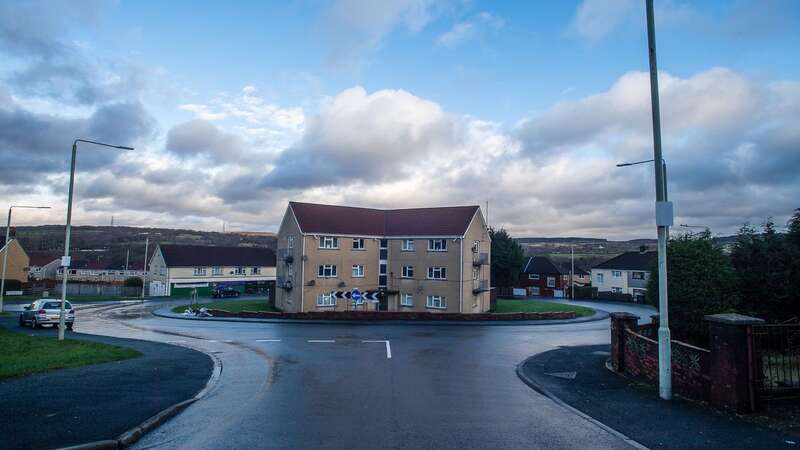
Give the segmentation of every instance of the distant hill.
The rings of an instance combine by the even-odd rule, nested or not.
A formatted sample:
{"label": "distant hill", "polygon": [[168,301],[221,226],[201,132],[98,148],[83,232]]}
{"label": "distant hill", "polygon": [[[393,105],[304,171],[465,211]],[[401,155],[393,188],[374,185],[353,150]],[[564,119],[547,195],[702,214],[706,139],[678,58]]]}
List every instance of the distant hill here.
{"label": "distant hill", "polygon": [[[277,241],[274,233],[246,232],[234,232],[226,233],[164,228],[144,228],[120,226],[73,226],[71,233],[71,252],[75,259],[89,259],[100,260],[124,267],[127,253],[128,267],[142,267],[146,236],[150,241],[147,254],[151,255],[157,244],[162,243],[255,247],[266,247],[275,250]],[[64,253],[65,225],[15,226],[16,237],[30,255],[52,255],[57,256]],[[4,236],[6,227],[1,227],[0,235]]]}

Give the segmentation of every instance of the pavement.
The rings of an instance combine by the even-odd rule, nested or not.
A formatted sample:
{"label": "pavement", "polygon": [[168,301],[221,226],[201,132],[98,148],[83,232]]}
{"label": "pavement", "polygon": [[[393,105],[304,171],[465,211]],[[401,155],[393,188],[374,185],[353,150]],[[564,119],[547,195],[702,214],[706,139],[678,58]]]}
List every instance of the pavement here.
{"label": "pavement", "polygon": [[[54,448],[101,440],[116,439],[119,435],[174,404],[191,398],[205,387],[213,368],[212,359],[207,355],[185,347],[141,340],[98,336],[81,333],[81,315],[89,314],[90,308],[79,312],[74,332],[67,332],[67,338],[93,341],[134,348],[142,352],[143,356],[127,360],[52,371],[4,381],[0,381],[0,437],[0,449],[29,449]],[[57,335],[57,331],[50,327],[37,330],[19,328],[16,315],[0,318],[0,325],[12,331],[20,331],[30,335]]]}
{"label": "pavement", "polygon": [[583,413],[590,418],[649,448],[670,449],[800,449],[800,437],[771,429],[734,415],[721,412],[705,404],[676,397],[668,402],[660,399],[655,388],[631,381],[609,371],[605,366],[611,346],[603,344],[564,347],[537,354],[524,361],[518,368],[519,377],[536,390]]}

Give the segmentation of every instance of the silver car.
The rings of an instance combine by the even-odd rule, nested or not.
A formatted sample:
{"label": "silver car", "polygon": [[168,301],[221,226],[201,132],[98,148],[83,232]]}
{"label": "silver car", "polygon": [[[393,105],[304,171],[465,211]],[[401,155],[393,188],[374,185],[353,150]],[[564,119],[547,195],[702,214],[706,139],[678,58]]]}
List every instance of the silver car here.
{"label": "silver car", "polygon": [[[29,325],[34,329],[38,328],[43,325],[52,325],[56,329],[59,323],[60,307],[61,300],[57,299],[40,299],[25,307],[19,317],[19,325],[24,326]],[[75,317],[74,310],[70,302],[65,301],[65,326],[70,331],[73,327]]]}

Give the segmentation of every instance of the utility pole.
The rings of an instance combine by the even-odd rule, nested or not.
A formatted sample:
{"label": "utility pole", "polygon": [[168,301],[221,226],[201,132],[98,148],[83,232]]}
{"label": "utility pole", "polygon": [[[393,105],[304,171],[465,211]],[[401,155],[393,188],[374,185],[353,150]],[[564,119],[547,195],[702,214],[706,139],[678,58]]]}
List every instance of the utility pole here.
{"label": "utility pole", "polygon": [[126,273],[128,271],[129,261],[129,248],[127,248],[126,251],[126,258],[125,269]]}
{"label": "utility pole", "polygon": [[570,287],[570,296],[573,301],[575,299],[574,294],[574,243],[570,243],[571,251],[571,260],[570,281],[569,279]]}
{"label": "utility pole", "polygon": [[147,264],[148,251],[149,241],[149,235],[150,234],[146,235],[146,239],[144,259],[143,267],[144,273],[142,281],[141,301],[144,301],[146,281],[148,277]]}
{"label": "utility pole", "polygon": [[666,198],[667,192],[665,181],[666,176],[661,144],[660,109],[659,100],[654,15],[653,0],[646,0],[647,31],[650,75],[650,81],[654,150],[654,163],[656,195],[656,220],[658,239],[659,311],[658,347],[659,353],[659,393],[661,398],[667,400],[671,399],[672,392],[671,373],[671,340],[668,317],[667,267],[666,252],[668,228],[672,223],[673,214],[672,205]]}

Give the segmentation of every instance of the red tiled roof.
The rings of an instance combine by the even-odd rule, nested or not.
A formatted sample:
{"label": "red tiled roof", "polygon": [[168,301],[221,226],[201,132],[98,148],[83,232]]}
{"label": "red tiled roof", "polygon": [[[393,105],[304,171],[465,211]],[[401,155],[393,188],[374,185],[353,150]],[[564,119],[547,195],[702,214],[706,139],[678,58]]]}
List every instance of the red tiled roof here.
{"label": "red tiled roof", "polygon": [[373,236],[457,236],[465,233],[475,213],[479,210],[479,206],[464,206],[382,210],[378,209],[290,202],[290,207],[294,213],[302,232]]}
{"label": "red tiled roof", "polygon": [[160,244],[160,248],[167,267],[217,266],[264,266],[273,267],[277,264],[274,252],[269,248],[253,247],[208,246],[191,245]]}

